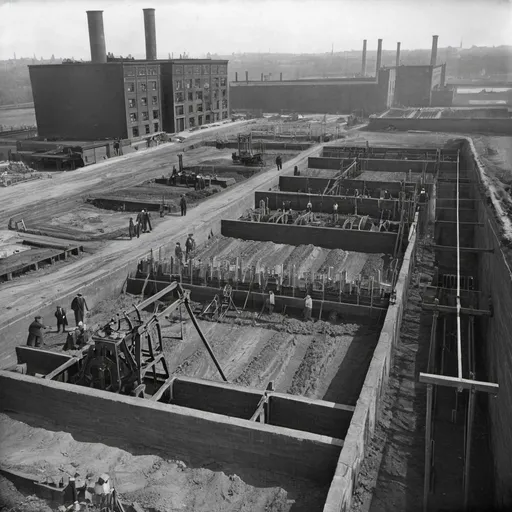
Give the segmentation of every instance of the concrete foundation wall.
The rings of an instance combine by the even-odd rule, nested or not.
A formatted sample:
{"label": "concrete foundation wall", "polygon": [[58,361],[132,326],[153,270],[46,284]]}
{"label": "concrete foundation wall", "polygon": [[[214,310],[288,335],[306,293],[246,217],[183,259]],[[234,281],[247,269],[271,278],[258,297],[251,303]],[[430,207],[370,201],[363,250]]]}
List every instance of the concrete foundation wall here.
{"label": "concrete foundation wall", "polygon": [[309,201],[311,201],[314,212],[333,213],[333,204],[338,203],[338,214],[355,214],[357,204],[357,215],[369,215],[373,217],[380,217],[382,210],[389,210],[393,211],[398,210],[398,200],[389,200],[369,198],[349,198],[341,196],[320,195],[283,192],[264,192],[263,191],[255,193],[255,208],[259,208],[259,201],[268,199],[268,207],[272,210],[283,209],[283,202],[290,202],[292,209],[296,211],[304,211]]}
{"label": "concrete foundation wall", "polygon": [[389,307],[382,330],[361,391],[350,425],[323,511],[328,512],[348,512],[351,506],[353,490],[357,484],[360,468],[380,414],[379,409],[382,395],[385,391],[390,371],[394,348],[399,340],[403,312],[406,304],[410,278],[415,259],[416,243],[416,224],[412,224],[409,241],[396,286],[396,303]]}
{"label": "concrete foundation wall", "polygon": [[239,221],[222,220],[221,227],[221,235],[228,237],[248,240],[269,241],[276,243],[299,246],[312,244],[316,246],[331,249],[340,249],[354,252],[391,254],[394,250],[397,236],[395,233],[387,233],[352,230],[346,230],[335,228],[323,228],[307,226],[285,225]]}
{"label": "concrete foundation wall", "polygon": [[269,412],[270,424],[328,436],[339,439],[344,439],[348,430],[354,408],[349,406],[298,397],[292,397],[288,395],[280,395],[274,392],[269,398]]}
{"label": "concrete foundation wall", "polygon": [[[422,172],[426,163],[426,172],[434,172],[435,168],[435,161],[411,160],[383,159],[360,159],[361,167],[362,170],[368,170],[378,172],[407,172],[411,170],[414,172]],[[353,161],[353,159],[346,159],[326,157],[310,157],[308,160],[308,168],[317,169],[328,169],[340,171],[342,162],[345,170]]]}
{"label": "concrete foundation wall", "polygon": [[497,223],[488,197],[479,190],[485,190],[482,181],[482,175],[478,168],[479,163],[470,145],[466,144],[463,149],[462,156],[467,168],[472,170],[468,176],[475,180],[474,195],[481,198],[477,210],[477,220],[483,223],[483,227],[475,227],[475,246],[493,248],[495,253],[483,253],[478,256],[478,282],[484,298],[491,296],[495,315],[491,318],[483,317],[478,320],[479,337],[484,343],[483,355],[487,374],[483,380],[477,373],[476,379],[498,383],[500,387],[497,398],[490,398],[488,402],[490,425],[490,434],[494,463],[495,498],[498,506],[503,510],[512,510],[512,374],[510,370],[512,366],[512,274],[503,254],[501,244],[496,235],[502,228]]}
{"label": "concrete foundation wall", "polygon": [[254,413],[263,394],[262,391],[247,389],[240,387],[235,388],[231,386],[220,383],[202,381],[198,379],[188,379],[178,378],[174,380],[172,388],[172,404],[185,407],[224,415],[238,418],[249,419]]}
{"label": "concrete foundation wall", "polygon": [[485,133],[512,135],[512,119],[508,118],[499,119],[487,118],[441,118],[437,119],[417,118],[412,119],[404,118],[371,118],[369,124],[368,129],[373,130],[384,130],[391,126],[400,131],[417,130],[441,132]]}
{"label": "concrete foundation wall", "polygon": [[[28,326],[36,313],[41,315],[48,321],[54,319],[55,306],[60,305],[68,309],[75,294],[80,291],[86,298],[90,309],[101,301],[118,297],[121,291],[128,274],[136,269],[137,262],[149,253],[149,251],[139,254],[134,254],[133,259],[130,263],[121,266],[114,272],[106,272],[85,282],[79,288],[62,291],[57,296],[51,297],[38,308],[28,312],[24,311],[12,316],[0,324],[0,369],[15,362],[15,346],[26,343]],[[212,214],[198,221],[191,222],[173,237],[169,237],[164,244],[152,246],[154,256],[159,253],[164,258],[174,257],[174,249],[177,241],[183,242],[189,232],[193,232],[197,244],[205,243],[211,231],[215,234],[220,233],[221,219],[236,219],[253,206],[254,199],[253,194],[258,189],[275,187],[278,185],[279,175],[260,174],[256,176],[249,182],[242,183],[227,190],[225,194],[232,199]],[[291,170],[293,166],[303,163],[308,154],[298,156],[285,163],[285,167]],[[239,185],[247,188],[247,193],[237,197],[236,190]],[[310,150],[314,155],[322,150],[318,147]],[[197,143],[185,147],[196,146]]]}
{"label": "concrete foundation wall", "polygon": [[230,472],[234,471],[244,479],[244,467],[301,478],[306,478],[325,485],[332,477],[343,442],[332,438],[200,411],[53,381],[49,381],[15,373],[0,371],[0,411],[25,415],[28,421],[44,421],[46,426],[69,432],[76,440],[86,442],[100,442],[130,450],[135,453],[154,454],[164,457],[181,459],[191,466],[200,467],[212,458],[221,465],[223,471]]}
{"label": "concrete foundation wall", "polygon": [[[347,321],[361,321],[378,320],[386,312],[386,307],[379,307],[380,300],[376,297],[373,307],[364,305],[352,304],[327,300],[322,302],[313,298],[313,305],[312,316],[318,319],[322,308],[322,318],[327,319],[330,313],[334,312]],[[248,291],[242,290],[232,290],[232,297],[235,304],[239,307],[246,305],[247,309],[258,311],[262,308],[269,295],[252,291],[247,297]],[[282,311],[286,305],[286,313],[300,315],[303,311],[305,290],[300,296],[294,297],[275,295],[275,311]],[[208,303],[217,295],[222,294],[222,289],[205,286],[197,286],[183,282],[182,286],[186,289],[190,290],[192,299],[197,302]],[[145,280],[129,278],[128,283],[128,292],[135,294],[140,294]],[[168,286],[169,282],[150,281],[145,292],[153,294],[154,290],[159,291]]]}

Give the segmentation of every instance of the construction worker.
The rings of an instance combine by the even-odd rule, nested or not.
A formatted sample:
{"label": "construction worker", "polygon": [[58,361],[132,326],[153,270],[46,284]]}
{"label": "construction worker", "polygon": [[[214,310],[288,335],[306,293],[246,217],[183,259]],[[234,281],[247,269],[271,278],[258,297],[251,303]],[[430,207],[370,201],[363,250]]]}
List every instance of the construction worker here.
{"label": "construction worker", "polygon": [[266,204],[264,199],[261,199],[259,203],[259,207],[261,211],[261,212],[264,216],[266,213]]}
{"label": "construction worker", "polygon": [[63,350],[67,351],[68,350],[76,350],[78,343],[78,339],[80,330],[78,326],[77,326],[70,331],[69,330]]}
{"label": "construction worker", "polygon": [[39,347],[44,345],[44,330],[48,328],[42,323],[43,319],[40,315],[36,315],[34,320],[29,326],[29,334],[27,340],[27,346],[35,347]]}
{"label": "construction worker", "polygon": [[85,311],[89,311],[85,298],[78,292],[72,301],[71,305],[71,309],[74,311],[76,324],[78,326],[79,322],[83,322],[85,317]]}
{"label": "construction worker", "polygon": [[333,206],[333,221],[336,222],[338,221],[338,205],[336,201]]}
{"label": "construction worker", "polygon": [[176,244],[175,251],[175,255],[176,259],[180,264],[180,266],[183,262],[183,252],[179,241]]}
{"label": "construction worker", "polygon": [[88,343],[89,339],[89,334],[87,331],[87,327],[83,322],[79,322],[77,329],[77,344],[79,347],[83,346]]}
{"label": "construction worker", "polygon": [[307,321],[311,319],[312,315],[312,310],[313,304],[312,299],[309,294],[305,296],[304,307],[304,319]]}
{"label": "construction worker", "polygon": [[300,172],[298,168],[298,166],[294,166],[294,176],[300,176]]}
{"label": "construction worker", "polygon": [[277,155],[275,163],[276,161],[277,170],[281,170],[282,168],[282,160],[281,155]]}
{"label": "construction worker", "polygon": [[144,218],[145,222],[144,221],[145,226],[149,231],[150,233],[152,230],[151,221],[151,217],[149,212],[145,209],[143,210],[144,214]]}
{"label": "construction worker", "polygon": [[59,306],[57,306],[55,314],[55,316],[57,320],[57,334],[60,330],[60,326],[62,325],[63,333],[66,332],[66,327],[68,324],[66,313],[65,309]]}
{"label": "construction worker", "polygon": [[388,190],[384,190],[384,199],[390,199],[390,194]]}
{"label": "construction worker", "polygon": [[273,312],[275,305],[275,296],[273,291],[271,289],[269,292],[269,297],[267,301],[268,311],[268,312],[270,316]]}
{"label": "construction worker", "polygon": [[195,249],[195,242],[192,234],[189,234],[185,244],[186,250],[185,262],[187,262],[190,256]]}
{"label": "construction worker", "polygon": [[424,187],[422,187],[419,196],[419,203],[426,203],[427,201],[427,195],[426,191]]}
{"label": "construction worker", "polygon": [[177,182],[177,178],[178,174],[177,170],[175,166],[173,166],[173,169],[171,179],[171,184],[174,186],[176,186]]}
{"label": "construction worker", "polygon": [[137,236],[139,237],[140,232],[143,224],[143,213],[141,212],[140,211],[137,215],[136,220],[136,224]]}
{"label": "construction worker", "polygon": [[312,213],[312,205],[311,201],[308,201],[306,208],[306,210],[308,213]]}
{"label": "construction worker", "polygon": [[180,201],[181,212],[181,216],[186,216],[187,206],[187,204],[184,193],[183,195],[182,193]]}

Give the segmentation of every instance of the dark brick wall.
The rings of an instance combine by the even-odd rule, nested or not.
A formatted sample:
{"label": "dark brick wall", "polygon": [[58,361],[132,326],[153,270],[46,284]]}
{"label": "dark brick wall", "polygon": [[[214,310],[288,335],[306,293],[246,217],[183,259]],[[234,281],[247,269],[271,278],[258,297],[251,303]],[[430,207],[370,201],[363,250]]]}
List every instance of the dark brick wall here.
{"label": "dark brick wall", "polygon": [[29,66],[39,135],[48,138],[62,138],[80,140],[90,140],[121,137],[127,138],[122,66],[118,64],[96,64],[64,65],[38,66]]}
{"label": "dark brick wall", "polygon": [[430,94],[432,87],[432,68],[429,66],[399,66],[397,69],[395,93],[394,104],[409,107],[426,107],[430,105]]}

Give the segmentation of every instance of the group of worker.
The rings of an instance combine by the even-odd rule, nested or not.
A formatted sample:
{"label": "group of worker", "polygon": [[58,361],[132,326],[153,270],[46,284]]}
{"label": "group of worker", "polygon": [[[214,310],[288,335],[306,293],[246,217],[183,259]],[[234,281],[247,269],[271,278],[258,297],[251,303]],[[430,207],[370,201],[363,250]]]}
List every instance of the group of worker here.
{"label": "group of worker", "polygon": [[[309,321],[312,317],[312,313],[313,303],[311,296],[307,294],[304,299],[303,317],[305,321]],[[265,301],[264,310],[265,308],[269,315],[272,315],[275,307],[275,296],[274,292],[270,289],[268,298]]]}
{"label": "group of worker", "polygon": [[[188,234],[188,237],[185,243],[185,263],[187,262],[196,248],[196,243],[193,237],[193,234]],[[175,248],[175,257],[177,261],[181,264],[183,264],[183,250],[181,246],[180,242],[177,242]]]}
{"label": "group of worker", "polygon": [[[54,314],[57,324],[57,328],[56,332],[59,333],[62,326],[62,333],[67,333],[66,343],[63,349],[73,349],[85,345],[88,341],[88,336],[87,327],[85,323],[85,316],[89,309],[86,301],[82,294],[78,293],[73,299],[71,303],[71,308],[74,313],[76,327],[68,332],[68,321],[66,311],[63,307],[58,305]],[[44,345],[44,331],[52,327],[44,325],[42,315],[36,315],[33,322],[29,325],[27,342],[27,346],[34,347],[40,347]]]}
{"label": "group of worker", "polygon": [[136,223],[133,222],[133,218],[130,218],[129,223],[129,233],[130,239],[136,236],[139,238],[140,232],[144,233],[152,231],[151,219],[151,215],[146,209],[142,209],[137,215],[136,219]]}

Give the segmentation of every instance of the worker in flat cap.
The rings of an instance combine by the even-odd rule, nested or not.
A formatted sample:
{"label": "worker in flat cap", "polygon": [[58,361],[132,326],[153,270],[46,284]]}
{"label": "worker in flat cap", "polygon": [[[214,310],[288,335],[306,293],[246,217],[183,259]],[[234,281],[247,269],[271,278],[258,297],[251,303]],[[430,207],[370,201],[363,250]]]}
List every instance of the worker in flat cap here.
{"label": "worker in flat cap", "polygon": [[313,302],[311,297],[309,294],[305,296],[304,303],[304,318],[306,321],[310,320],[312,316],[312,312]]}
{"label": "worker in flat cap", "polygon": [[27,346],[34,347],[39,347],[44,345],[44,330],[50,328],[43,325],[43,319],[41,315],[37,315],[34,320],[29,326],[29,334],[27,340]]}
{"label": "worker in flat cap", "polygon": [[57,333],[60,332],[60,327],[62,326],[63,333],[66,332],[66,328],[68,325],[68,323],[65,309],[58,305],[55,312],[55,316],[57,320]]}

